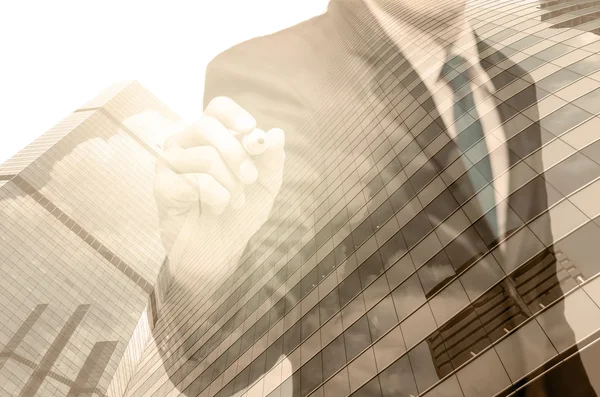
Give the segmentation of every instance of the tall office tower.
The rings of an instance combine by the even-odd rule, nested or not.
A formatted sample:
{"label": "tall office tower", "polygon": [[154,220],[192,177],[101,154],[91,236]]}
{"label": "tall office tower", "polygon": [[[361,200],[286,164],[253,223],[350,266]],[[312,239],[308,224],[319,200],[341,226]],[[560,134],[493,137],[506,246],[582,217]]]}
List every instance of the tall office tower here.
{"label": "tall office tower", "polygon": [[542,15],[542,21],[552,24],[552,28],[574,28],[590,32],[595,34],[600,35],[600,2],[596,1],[581,1],[559,0],[540,0],[540,7],[544,12]]}
{"label": "tall office tower", "polygon": [[[206,100],[219,95],[231,96],[258,118],[260,128],[280,127],[287,131],[284,182],[269,220],[251,240],[237,264],[224,261],[211,248],[227,235],[190,242],[136,374],[131,379],[124,397],[218,396],[273,397],[507,396],[523,388],[534,394],[544,381],[549,395],[591,395],[589,386],[600,392],[600,267],[598,263],[600,237],[600,36],[576,29],[552,29],[553,24],[542,21],[538,2],[472,1],[466,13],[479,41],[469,65],[477,62],[491,83],[474,97],[484,127],[477,127],[475,108],[466,99],[453,109],[451,88],[426,85],[427,62],[441,66],[444,58],[425,37],[404,35],[402,28],[385,30],[360,0],[334,0],[325,14],[280,33],[251,40],[217,57],[207,70]],[[490,154],[459,148],[450,131],[455,116],[458,138],[486,128]],[[473,79],[479,72],[462,64],[447,74],[457,84],[468,68]],[[486,194],[495,189],[506,192],[495,197],[497,205],[484,206]],[[489,219],[501,220],[504,230],[501,234]],[[429,43],[428,51],[420,54],[418,46]],[[501,123],[492,133],[494,114]],[[435,24],[420,15],[424,27]],[[470,93],[464,87],[456,90],[466,97]],[[491,156],[494,170],[485,164]],[[399,34],[398,42],[385,39]],[[245,219],[235,219],[241,229]]]}
{"label": "tall office tower", "polygon": [[[431,92],[414,68],[420,63],[418,46],[428,41],[408,36],[398,45],[414,45],[402,55],[357,0],[339,0],[323,15],[289,30],[245,43],[219,56],[207,69],[207,98],[229,94],[257,117],[261,129],[280,126],[288,132],[284,184],[267,223],[254,235],[237,264],[224,261],[210,249],[228,235],[190,242],[137,371],[129,383],[124,397],[218,396],[275,397],[508,396],[520,389],[532,391],[544,381],[550,394],[555,386],[575,395],[585,387],[583,368],[575,369],[577,360],[583,362],[593,388],[600,392],[600,267],[597,262],[600,236],[600,36],[574,29],[550,29],[554,25],[540,21],[538,2],[490,1],[472,2],[467,14],[478,36],[478,62],[491,81],[492,105],[479,104],[484,127],[489,129],[495,102],[502,127],[492,132],[494,155],[478,155],[476,149],[461,155],[445,128],[459,112]],[[506,172],[492,179],[483,159],[500,156],[505,149]],[[491,188],[507,189],[495,208],[483,207],[481,199]],[[506,232],[494,234],[488,217],[496,207]],[[466,136],[475,129],[475,112],[457,121]],[[480,172],[478,185],[470,179],[474,171]],[[450,72],[457,81],[463,68]],[[444,60],[441,53],[429,61]],[[402,56],[414,56],[412,65]],[[245,219],[236,218],[241,229]]]}
{"label": "tall office tower", "polygon": [[34,397],[67,396],[120,396],[147,339],[168,282],[169,271],[158,231],[157,211],[153,193],[155,151],[153,147],[160,135],[155,133],[154,124],[165,132],[177,117],[138,83],[116,84],[73,113],[0,166],[0,396]]}

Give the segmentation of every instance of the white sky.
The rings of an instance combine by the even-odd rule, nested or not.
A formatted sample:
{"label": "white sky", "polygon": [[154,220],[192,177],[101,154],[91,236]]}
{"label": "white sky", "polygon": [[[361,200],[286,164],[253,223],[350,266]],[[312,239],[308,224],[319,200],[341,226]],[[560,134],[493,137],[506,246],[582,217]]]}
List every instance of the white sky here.
{"label": "white sky", "polygon": [[111,84],[122,80],[137,80],[182,117],[191,121],[201,113],[204,74],[206,65],[214,56],[232,45],[250,38],[279,30],[321,13],[326,9],[328,0],[205,0],[167,1],[109,0],[95,2],[59,0],[44,0],[0,1],[0,123],[1,127],[0,164]]}

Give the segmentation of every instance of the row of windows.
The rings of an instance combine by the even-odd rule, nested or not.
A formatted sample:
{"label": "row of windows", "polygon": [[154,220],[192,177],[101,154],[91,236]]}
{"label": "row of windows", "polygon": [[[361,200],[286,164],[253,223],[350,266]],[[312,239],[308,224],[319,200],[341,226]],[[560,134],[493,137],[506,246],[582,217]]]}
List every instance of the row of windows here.
{"label": "row of windows", "polygon": [[[2,212],[12,221],[3,223],[2,238],[10,247],[3,251],[8,269],[19,269],[15,279],[8,278],[3,301],[6,305],[2,317],[8,317],[1,335],[6,341],[11,337],[28,314],[23,308],[30,307],[41,301],[52,301],[62,307],[69,302],[93,303],[93,308],[58,356],[50,374],[52,381],[44,381],[39,391],[44,395],[66,395],[71,387],[63,386],[55,390],[46,385],[75,381],[76,375],[85,368],[86,375],[98,376],[98,392],[105,391],[123,354],[126,343],[138,321],[146,302],[143,295],[135,293],[135,287],[117,271],[118,262],[111,268],[109,251],[94,241],[69,233],[69,228],[77,234],[78,226],[63,214],[57,213],[56,218],[66,225],[59,224],[40,207],[36,207],[36,214],[42,209],[40,222],[28,222],[31,218],[23,215],[23,208],[10,208],[18,201],[7,199]],[[164,257],[164,251],[159,243],[156,223],[148,222],[155,211],[155,204],[152,196],[153,168],[150,163],[136,165],[131,171],[138,176],[137,185],[123,191],[117,191],[108,186],[101,190],[106,194],[81,202],[81,195],[96,194],[92,191],[79,189],[79,201],[64,182],[80,163],[76,161],[68,169],[63,162],[60,168],[54,167],[51,179],[48,173],[62,156],[56,156],[57,151],[78,143],[92,132],[103,133],[114,129],[98,118],[98,113],[95,118],[89,119],[82,128],[69,132],[64,139],[35,161],[22,175],[29,183],[42,188],[43,194],[62,204],[70,215],[87,225],[99,227],[111,218],[118,224],[134,219],[142,221],[143,230],[129,227],[127,233],[135,232],[130,239],[117,240],[101,237],[102,243],[110,246],[114,252],[132,259],[132,263],[144,273],[157,274]],[[41,322],[33,325],[33,329],[24,337],[18,352],[39,359],[63,325],[57,316],[55,321],[42,326]],[[2,389],[15,396],[30,377],[22,372],[14,373],[11,358],[1,371],[3,377],[9,377],[20,382],[2,382]],[[88,355],[94,341],[106,338],[118,339],[120,343],[110,354]],[[123,217],[118,209],[124,199],[136,203],[135,212]],[[123,176],[104,169],[108,164],[94,163],[89,166],[98,168],[96,172],[121,177]],[[140,150],[138,145],[132,142],[123,148],[130,152]],[[7,183],[3,189],[15,190],[17,196],[24,193]],[[97,250],[104,258],[93,256],[89,248]],[[44,198],[37,193],[27,191],[38,201]],[[151,256],[161,259],[153,265],[147,258]],[[153,106],[144,99],[144,106]],[[86,284],[88,288],[81,289],[81,283]],[[104,364],[94,369],[89,366]],[[99,222],[93,219],[100,214]],[[35,285],[34,290],[26,287]],[[86,212],[84,217],[77,215]]]}
{"label": "row of windows", "polygon": [[[294,343],[297,344],[301,340],[305,340],[318,326],[319,322],[318,317],[319,309],[322,316],[324,312],[322,306],[317,306],[311,315],[313,316],[312,318],[307,316],[302,323],[298,323],[287,332],[282,339],[284,346],[284,353],[290,348],[285,346],[288,341],[295,339],[288,336],[288,335],[293,334],[297,335],[296,338],[298,338],[298,342]],[[430,324],[435,327],[435,323],[432,316],[431,318],[431,313],[428,308],[427,314],[430,319],[429,322],[424,319],[422,315],[418,315],[419,319],[414,321],[419,321],[422,323],[418,323],[407,325],[406,329],[410,330],[415,329],[419,330],[420,335],[428,327],[424,324],[426,323]],[[351,327],[354,327],[362,321],[364,321],[366,327],[367,319],[371,316],[372,318],[378,316],[373,313],[381,312],[379,313],[382,317],[384,314],[383,306],[388,306],[392,307],[391,305],[391,301],[388,296],[388,298],[382,301],[361,320],[357,323],[356,323]],[[473,303],[474,307],[477,307],[483,305],[485,306],[486,304],[481,302],[486,302],[493,301],[493,296],[497,296],[499,292],[500,288],[494,288],[487,293],[478,300]],[[539,256],[530,262],[531,265],[524,267],[529,267],[528,271],[534,273],[538,271],[543,258],[548,255],[542,255],[542,259],[539,258]],[[494,334],[495,336],[491,339],[494,340],[504,335],[504,330],[503,323],[496,323],[493,329],[495,329]],[[394,302],[402,302],[406,305],[418,296],[420,294],[409,294],[396,301],[394,298]],[[357,348],[359,352],[365,346],[369,345],[371,341],[364,340],[364,344],[359,343],[354,339],[350,345],[353,349]],[[336,295],[334,290],[334,294],[329,294],[326,298],[321,301],[321,305],[325,302],[332,303],[332,297],[339,299],[337,295]],[[530,298],[528,301],[533,312],[539,311],[539,307],[530,301],[532,300]],[[393,309],[387,311],[387,315],[391,325],[395,324],[398,320],[393,320],[389,318],[390,314],[393,313]],[[368,337],[369,332],[368,328],[364,328],[363,332],[359,332],[356,334],[363,335],[367,335]],[[506,306],[508,307],[519,308],[519,306],[514,302]],[[279,356],[277,353],[281,354],[281,352],[276,352],[272,354],[271,353],[271,357],[275,359]],[[553,298],[545,296],[545,303],[548,304]],[[338,315],[338,320],[344,319],[345,321],[344,309],[341,312],[341,319]],[[315,351],[319,350],[318,347],[314,347],[306,349],[309,351]],[[335,354],[324,361],[331,362],[333,356],[339,356],[339,354]],[[466,352],[462,352],[466,355],[461,359],[467,359],[471,356]],[[498,310],[502,313],[502,307],[495,306],[493,310]],[[228,357],[227,362],[228,363],[232,361],[231,352]],[[519,277],[524,277],[523,274],[525,274],[525,269],[520,269],[522,275]],[[415,283],[408,282],[410,283],[404,285],[406,288],[410,288],[410,285]],[[325,328],[321,328],[321,337],[323,337]],[[277,349],[277,341],[276,344],[269,347],[269,349],[273,348]],[[485,344],[474,350],[479,351],[483,347],[485,347]],[[550,261],[546,260],[545,265],[551,264],[552,263],[551,259]],[[239,344],[235,344],[235,352],[239,348]],[[452,299],[452,295],[445,297],[446,301],[448,298]],[[540,280],[544,281],[543,280],[544,275],[540,276]],[[215,370],[213,373],[219,374],[220,372]],[[360,298],[361,306],[363,301],[362,297]],[[406,334],[404,339],[408,340],[408,336]],[[316,322],[314,317],[315,313],[317,316]],[[530,288],[531,285],[523,287],[526,288]],[[483,313],[479,313],[481,317],[484,316]],[[266,355],[268,356],[270,352],[268,350]],[[417,300],[415,303],[416,304],[420,303]],[[318,331],[315,335],[319,336]],[[353,315],[356,313],[349,312]],[[531,280],[527,283],[531,284]],[[513,326],[505,326],[510,328]],[[522,320],[523,320],[527,317],[523,317]],[[305,320],[310,319],[309,322]],[[328,349],[326,348],[323,352],[324,352]],[[465,310],[468,312],[470,309]],[[558,284],[557,287],[561,287]],[[365,302],[367,299],[365,296]],[[484,310],[481,307],[480,310]],[[325,313],[328,311],[325,309]],[[437,323],[441,325],[439,321]],[[237,357],[233,357],[234,360]],[[525,310],[528,311],[527,307]],[[560,294],[562,293],[558,292],[560,296]],[[395,298],[393,294],[391,295]],[[326,314],[326,319],[328,318]],[[314,340],[312,342],[314,345]],[[531,266],[535,265],[536,267]],[[398,308],[398,305],[395,306]],[[373,332],[370,333],[373,335]],[[281,346],[278,347],[281,349]],[[519,322],[515,323],[518,324]],[[502,293],[499,294],[502,295]],[[553,296],[556,297],[556,295]],[[424,302],[424,296],[423,299]],[[470,310],[473,311],[473,309]],[[266,367],[269,368],[269,366]],[[418,288],[421,286],[417,287]],[[363,311],[364,313],[364,308]],[[426,312],[421,312],[424,313]],[[482,331],[483,333],[483,328]],[[348,332],[350,331],[345,331]],[[445,331],[440,331],[443,332]],[[488,342],[489,344],[489,339]],[[280,343],[281,345],[281,340]],[[408,341],[407,344],[408,346]],[[446,344],[447,346],[447,341]],[[348,357],[351,358],[353,357]]]}
{"label": "row of windows", "polygon": [[[570,190],[572,191],[584,185],[586,183],[592,180],[598,176],[596,173],[597,171],[594,164],[592,164],[592,169],[589,174],[584,174],[580,181],[576,181],[571,185],[564,187],[560,185],[560,181],[557,177],[557,182],[554,182],[560,187],[559,191],[560,193],[569,191]],[[566,120],[573,123],[572,125],[561,125],[555,128],[557,129],[551,129],[555,127],[552,127],[548,132],[555,136],[559,135],[563,132],[567,131],[571,127],[580,122],[584,119],[578,119],[578,117],[574,117]],[[556,58],[557,54],[564,53],[565,48],[559,46],[551,50],[547,50],[541,53],[539,59],[544,59],[546,58],[551,60]],[[521,210],[521,213],[513,214],[513,220],[518,223],[514,227],[520,227],[524,223],[532,219],[526,219],[531,215]],[[335,232],[329,230],[327,225],[324,231],[320,232],[319,239],[319,244],[323,243],[324,244],[331,238],[330,233],[332,236]],[[231,307],[228,305],[222,307],[220,310],[215,312],[215,317],[218,317],[228,311],[228,309]],[[428,183],[430,181],[425,181],[424,183],[419,180],[415,178],[410,182],[415,181],[416,185],[421,187],[417,191]],[[535,186],[540,183],[545,183],[540,177],[527,186]],[[416,237],[414,243],[411,243],[413,246],[417,244],[420,239],[426,234],[430,232],[430,230],[424,232],[423,235]],[[505,80],[508,75],[504,74],[496,78],[496,83],[502,82],[502,80]],[[527,188],[532,190],[522,189],[521,194],[525,195],[532,191],[536,190],[532,188]],[[526,156],[531,152],[526,152],[522,153],[517,153],[520,159]],[[542,120],[545,126],[547,124],[553,125],[550,119],[545,119],[547,120]],[[307,277],[306,286],[310,285],[312,288],[312,280]],[[408,239],[413,238],[414,233],[408,233],[402,237],[407,238],[406,235],[409,235]],[[369,230],[371,231],[367,231],[367,237],[372,234],[374,230]],[[299,283],[300,295],[302,292],[302,283]],[[380,180],[375,181],[372,186],[376,186],[376,183],[381,184]],[[214,340],[218,341],[223,338],[219,335]],[[419,226],[423,224],[423,222],[418,222],[416,220],[414,224],[418,224]],[[525,129],[526,125],[522,128],[518,128],[515,130],[520,131]],[[263,275],[259,272],[257,277],[254,281],[258,280],[258,278]],[[177,384],[179,377],[179,375],[174,379]],[[225,328],[228,329],[235,328],[235,325],[232,325],[231,328],[227,327]],[[418,90],[413,93],[416,95],[420,92]],[[592,115],[588,114],[587,113],[586,118],[588,118]],[[561,120],[565,120],[564,114],[561,118]],[[213,345],[213,342],[208,342],[208,345]],[[404,168],[408,163],[404,164],[401,164]],[[410,160],[415,157],[413,156],[406,160]],[[537,213],[530,216],[532,217],[538,215]],[[524,219],[523,219],[517,215],[522,215]],[[532,173],[531,176],[535,176],[535,173]],[[523,118],[520,122],[524,122]],[[355,235],[359,236],[359,232]],[[237,297],[238,299],[238,295],[232,295]],[[310,289],[310,286],[305,288]],[[218,344],[216,341],[214,345]],[[527,130],[523,131],[527,133]],[[561,174],[558,171],[557,174]],[[519,211],[516,208],[515,211]],[[428,222],[424,223],[428,225]],[[204,357],[204,354],[200,355]],[[542,95],[544,93],[541,91]],[[573,190],[570,189],[574,187]],[[315,251],[317,248],[315,246]],[[204,328],[199,328],[202,330]],[[530,43],[528,46],[532,44]],[[206,352],[208,355],[208,351]],[[509,103],[510,106],[510,100]],[[574,115],[577,116],[577,114]],[[552,183],[552,181],[549,182]],[[423,215],[420,216],[423,217]],[[412,148],[413,149],[416,147]],[[590,164],[592,163],[587,163]],[[379,207],[382,208],[384,207]],[[425,213],[420,213],[423,214]],[[311,276],[312,278],[312,273]]]}

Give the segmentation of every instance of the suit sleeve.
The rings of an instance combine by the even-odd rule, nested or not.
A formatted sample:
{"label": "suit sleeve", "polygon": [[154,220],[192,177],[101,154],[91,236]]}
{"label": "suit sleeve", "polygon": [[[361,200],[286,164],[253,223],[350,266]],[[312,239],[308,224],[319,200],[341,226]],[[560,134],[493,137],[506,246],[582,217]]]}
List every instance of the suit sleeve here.
{"label": "suit sleeve", "polygon": [[[256,54],[264,54],[268,49],[255,46],[245,51],[235,47],[220,55],[211,62],[207,68],[203,102],[205,108],[214,97],[225,96],[232,99],[251,114],[257,120],[257,127],[266,131],[275,128],[281,128],[285,133],[285,147],[286,159],[284,168],[282,186],[273,206],[272,216],[277,216],[279,209],[289,207],[289,203],[306,206],[308,201],[299,195],[299,191],[306,190],[323,179],[322,171],[313,159],[314,149],[310,137],[315,129],[314,116],[307,105],[306,100],[301,99],[299,92],[294,85],[289,73],[294,67],[289,60],[267,60]],[[301,227],[307,223],[307,219],[300,218],[296,226]]]}
{"label": "suit sleeve", "polygon": [[298,126],[293,125],[299,122],[300,116],[304,108],[302,102],[298,99],[286,78],[284,72],[277,73],[276,68],[250,54],[246,55],[234,47],[234,48],[217,56],[207,67],[203,102],[204,110],[213,98],[219,96],[226,96],[231,98],[255,117],[257,121],[258,127],[266,131],[274,127],[282,128],[285,132]]}
{"label": "suit sleeve", "polygon": [[[244,51],[235,47],[216,57],[207,67],[203,103],[205,109],[210,101],[217,96],[229,97],[246,110],[256,119],[258,128],[268,131],[273,128],[281,128],[285,133],[285,146],[286,160],[284,165],[282,186],[277,196],[270,217],[271,225],[283,219],[273,219],[281,215],[279,209],[290,208],[286,203],[292,202],[299,203],[303,201],[297,193],[315,182],[315,178],[320,178],[311,156],[312,148],[306,133],[310,122],[310,114],[305,103],[299,97],[286,73],[287,68],[285,62],[275,65],[252,53],[264,53],[264,50],[254,48]],[[297,226],[306,225],[306,219],[300,218]]]}
{"label": "suit sleeve", "polygon": [[[301,101],[286,77],[285,66],[276,67],[267,65],[255,57],[229,51],[214,59],[207,68],[204,98],[204,109],[215,96],[228,96],[249,112],[257,121],[257,127],[267,131],[272,128],[282,128],[286,135],[285,151],[286,155],[282,186],[276,198],[268,220],[249,241],[245,248],[242,258],[250,251],[252,258],[260,258],[263,254],[272,252],[262,264],[263,273],[270,273],[273,279],[256,293],[263,298],[279,292],[278,287],[285,277],[287,271],[277,272],[273,268],[282,256],[286,255],[290,245],[311,230],[312,226],[309,218],[311,214],[307,209],[311,201],[302,192],[322,178],[311,160],[311,145],[303,132],[309,128],[310,114],[305,104]],[[268,348],[263,359],[259,359],[252,364],[252,376],[246,377],[241,381],[236,376],[235,391],[241,390],[271,368],[279,357],[286,354],[281,343],[276,343]],[[278,313],[265,313],[271,320],[283,317],[284,312],[299,301],[299,290],[296,288],[283,296],[276,296],[274,310]],[[253,263],[238,263],[235,278],[242,276]],[[282,228],[295,230],[290,236],[282,232]],[[298,257],[294,262],[302,263],[302,259]],[[292,217],[288,210],[294,207]],[[243,283],[249,289],[252,283]]]}

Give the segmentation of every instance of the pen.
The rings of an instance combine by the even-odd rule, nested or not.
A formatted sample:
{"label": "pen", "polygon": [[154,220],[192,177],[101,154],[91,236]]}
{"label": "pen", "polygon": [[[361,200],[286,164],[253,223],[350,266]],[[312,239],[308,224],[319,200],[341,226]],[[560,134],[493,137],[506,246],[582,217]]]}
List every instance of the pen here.
{"label": "pen", "polygon": [[238,134],[232,131],[232,132],[241,142],[245,150],[251,155],[258,155],[263,153],[267,148],[265,137],[265,132],[260,129],[255,129],[249,133],[245,134]]}
{"label": "pen", "polygon": [[[230,131],[242,144],[247,153],[252,156],[259,155],[265,152],[267,148],[267,144],[264,131],[259,129],[255,129],[249,133],[244,134],[240,134],[230,130]],[[195,184],[189,175],[181,174],[172,163],[163,156],[163,148],[161,144],[155,145],[159,148],[158,155],[169,168],[176,173],[180,174],[183,180],[187,182],[191,186],[195,187]],[[199,201],[199,208],[201,214],[201,204]]]}

